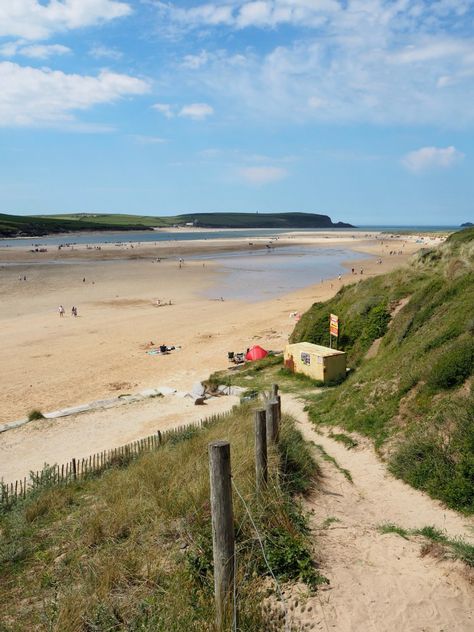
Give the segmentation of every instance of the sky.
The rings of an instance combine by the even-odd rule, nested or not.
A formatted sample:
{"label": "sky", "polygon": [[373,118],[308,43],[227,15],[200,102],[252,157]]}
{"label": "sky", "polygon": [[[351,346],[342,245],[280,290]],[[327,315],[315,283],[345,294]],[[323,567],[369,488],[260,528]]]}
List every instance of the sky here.
{"label": "sky", "polygon": [[0,0],[0,212],[21,214],[95,212],[167,215],[188,212],[315,212],[360,225],[456,225],[474,219],[474,0],[135,0]]}

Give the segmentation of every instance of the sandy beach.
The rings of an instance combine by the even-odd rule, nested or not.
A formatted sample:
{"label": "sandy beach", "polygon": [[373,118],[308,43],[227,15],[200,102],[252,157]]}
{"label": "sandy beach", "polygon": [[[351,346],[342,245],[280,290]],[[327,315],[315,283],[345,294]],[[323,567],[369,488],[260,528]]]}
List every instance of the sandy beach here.
{"label": "sandy beach", "polygon": [[[45,412],[94,400],[163,385],[185,390],[217,369],[227,367],[227,351],[242,351],[256,343],[273,350],[282,350],[295,324],[290,312],[304,312],[313,302],[327,299],[345,284],[402,266],[423,244],[414,237],[387,238],[359,233],[298,233],[282,236],[272,245],[280,247],[298,245],[320,249],[338,247],[367,255],[367,259],[357,259],[354,275],[350,258],[345,263],[348,272],[339,279],[327,280],[266,300],[248,302],[229,298],[221,301],[217,289],[226,271],[211,260],[191,260],[191,256],[201,253],[215,254],[249,248],[248,239],[198,241],[116,246],[110,244],[92,248],[83,246],[39,253],[27,252],[25,248],[0,248],[0,331],[2,391],[1,423],[24,417],[34,408]],[[40,422],[0,434],[0,476],[7,480],[18,471],[18,445],[22,444],[23,469],[43,462],[41,432],[51,434],[55,427],[69,428],[63,439],[70,435],[80,451],[81,436],[61,420],[47,422],[43,430]],[[160,407],[157,403],[156,414],[150,412],[144,425],[121,413],[117,418],[117,428],[111,434],[111,447],[147,435],[150,427],[159,428]],[[97,426],[97,442],[94,438],[95,421],[78,417],[74,420],[87,436],[87,451],[107,448],[107,434]],[[180,347],[166,356],[152,356],[145,353],[151,343]],[[166,423],[179,422],[184,403],[175,402],[173,411],[166,410]],[[69,453],[56,443],[56,449],[47,456],[59,462]],[[256,248],[265,248],[269,238],[261,238]],[[424,240],[432,246],[441,241],[439,237]],[[64,305],[66,312],[62,319],[58,313],[58,305]],[[71,316],[72,305],[78,306],[78,318]]]}

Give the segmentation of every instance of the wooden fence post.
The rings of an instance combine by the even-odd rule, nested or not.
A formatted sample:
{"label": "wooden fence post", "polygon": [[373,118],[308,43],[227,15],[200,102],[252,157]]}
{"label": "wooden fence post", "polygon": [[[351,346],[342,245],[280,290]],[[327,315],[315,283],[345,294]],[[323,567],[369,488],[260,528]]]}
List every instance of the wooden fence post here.
{"label": "wooden fence post", "polygon": [[266,428],[266,412],[264,409],[255,410],[255,451],[256,473],[256,488],[258,494],[266,484],[268,479],[267,443]]}
{"label": "wooden fence post", "polygon": [[271,399],[275,399],[277,397],[279,392],[279,388],[278,384],[272,384],[271,391]]}
{"label": "wooden fence post", "polygon": [[231,619],[232,607],[232,591],[234,576],[234,533],[231,480],[230,444],[226,441],[217,441],[209,444],[210,487],[212,522],[215,596],[217,631],[222,632]]}
{"label": "wooden fence post", "polygon": [[267,402],[266,409],[266,430],[267,446],[274,443],[278,443],[279,430],[278,425],[278,402],[272,400]]}
{"label": "wooden fence post", "polygon": [[74,457],[72,460],[72,465],[73,479],[76,480],[77,478],[77,469],[76,460]]}

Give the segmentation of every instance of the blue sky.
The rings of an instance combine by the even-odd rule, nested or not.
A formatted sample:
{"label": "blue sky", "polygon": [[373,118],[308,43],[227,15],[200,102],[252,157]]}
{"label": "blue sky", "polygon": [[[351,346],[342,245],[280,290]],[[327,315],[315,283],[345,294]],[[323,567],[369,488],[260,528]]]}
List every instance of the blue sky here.
{"label": "blue sky", "polygon": [[109,212],[160,214],[212,211],[299,211],[327,213],[334,219],[360,224],[454,224],[474,220],[474,0],[232,0],[210,1],[107,0],[0,0],[0,213]]}

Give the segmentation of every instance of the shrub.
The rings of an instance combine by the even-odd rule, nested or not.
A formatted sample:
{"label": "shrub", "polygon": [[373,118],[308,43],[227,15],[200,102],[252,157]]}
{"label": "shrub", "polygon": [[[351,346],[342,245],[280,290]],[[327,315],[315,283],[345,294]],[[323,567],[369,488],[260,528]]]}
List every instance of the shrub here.
{"label": "shrub", "polygon": [[435,390],[452,388],[460,385],[472,374],[474,363],[474,341],[463,338],[457,341],[446,351],[440,356],[433,366],[427,381],[428,385]]}
{"label": "shrub", "polygon": [[45,418],[41,411],[37,409],[34,409],[30,411],[28,415],[28,420],[31,421],[43,419]]}

